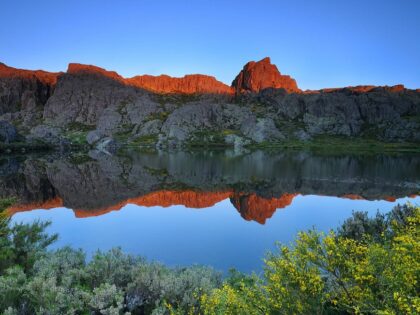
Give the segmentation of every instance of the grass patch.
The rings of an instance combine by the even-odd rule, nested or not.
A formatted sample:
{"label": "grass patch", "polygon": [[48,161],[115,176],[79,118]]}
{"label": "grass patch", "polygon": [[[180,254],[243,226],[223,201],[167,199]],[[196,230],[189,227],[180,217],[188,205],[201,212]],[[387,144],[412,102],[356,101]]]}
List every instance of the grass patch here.
{"label": "grass patch", "polygon": [[332,136],[323,135],[315,137],[313,140],[305,142],[297,140],[289,140],[278,142],[265,142],[250,145],[251,148],[279,148],[302,149],[309,149],[315,151],[330,151],[338,152],[336,151],[345,152],[351,151],[374,152],[407,152],[420,153],[420,146],[416,143],[399,142],[393,143],[383,142],[378,140],[354,137]]}
{"label": "grass patch", "polygon": [[255,115],[258,118],[263,118],[267,117],[267,108],[261,104],[257,103],[251,105],[251,110]]}
{"label": "grass patch", "polygon": [[66,127],[67,130],[70,131],[80,131],[87,132],[95,129],[95,126],[91,125],[83,124],[85,123],[75,122],[70,122]]}
{"label": "grass patch", "polygon": [[70,122],[66,127],[65,131],[63,135],[71,144],[73,146],[83,146],[88,144],[86,138],[88,133],[96,128],[95,127],[95,126],[82,123],[78,122]]}
{"label": "grass patch", "polygon": [[298,121],[297,119],[290,121],[292,120],[283,120],[276,119],[274,122],[277,129],[283,133],[292,137],[295,132],[301,130],[305,130],[305,125],[302,121]]}
{"label": "grass patch", "polygon": [[152,168],[145,166],[147,167],[144,167],[149,173],[150,174],[154,176],[160,176],[165,177],[169,175],[167,169],[161,168],[163,169],[158,169]]}
{"label": "grass patch", "polygon": [[144,135],[146,136],[141,136],[136,138],[132,140],[127,144],[130,146],[155,146],[158,140],[158,136],[156,135]]}
{"label": "grass patch", "polygon": [[70,141],[71,145],[82,146],[86,145],[88,144],[86,139],[88,132],[89,131],[69,131],[64,134],[64,136],[65,138]]}
{"label": "grass patch", "polygon": [[420,115],[408,115],[406,116],[401,116],[402,119],[409,122],[415,122],[420,124]]}
{"label": "grass patch", "polygon": [[79,165],[84,164],[88,162],[92,161],[92,157],[91,159],[87,154],[80,153],[82,154],[77,154],[70,156],[70,162],[74,165]]}
{"label": "grass patch", "polygon": [[200,98],[200,94],[186,94],[178,93],[180,94],[171,93],[167,94],[163,93],[159,94],[160,93],[156,93],[154,96],[154,100],[158,102],[159,104],[164,105],[168,103],[172,103],[178,106],[186,105],[184,104],[191,102],[196,101]]}
{"label": "grass patch", "polygon": [[0,213],[2,212],[9,207],[15,203],[16,203],[16,198],[14,197],[9,197],[5,198],[1,198],[0,201]]}
{"label": "grass patch", "polygon": [[114,139],[121,143],[128,143],[130,138],[132,135],[132,133],[134,126],[133,124],[122,124],[120,127],[120,131],[119,131],[112,135]]}
{"label": "grass patch", "polygon": [[221,133],[222,136],[233,135],[240,135],[240,131],[239,130],[229,129],[224,129],[226,130],[222,130]]}
{"label": "grass patch", "polygon": [[165,121],[169,115],[169,113],[165,111],[160,111],[162,112],[158,112],[150,114],[146,119],[146,121],[158,120]]}

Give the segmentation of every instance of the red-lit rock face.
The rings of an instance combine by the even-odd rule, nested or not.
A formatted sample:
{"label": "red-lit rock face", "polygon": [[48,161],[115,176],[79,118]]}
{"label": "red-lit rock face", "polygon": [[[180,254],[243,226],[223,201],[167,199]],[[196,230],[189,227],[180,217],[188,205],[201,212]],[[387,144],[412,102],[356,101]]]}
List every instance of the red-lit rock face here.
{"label": "red-lit rock face", "polygon": [[109,71],[99,67],[91,65],[87,65],[76,63],[70,63],[68,66],[67,73],[72,74],[95,74],[111,78],[112,79],[119,81],[124,82],[124,78],[114,71]]}
{"label": "red-lit rock face", "polygon": [[148,75],[136,76],[132,78],[126,79],[126,83],[133,86],[158,93],[175,93],[192,94],[197,93],[220,94],[229,94],[233,93],[233,89],[211,76],[196,74],[192,75],[187,75],[181,78],[176,78],[165,75],[155,76]]}
{"label": "red-lit rock face", "polygon": [[28,79],[37,79],[41,82],[45,84],[51,85],[55,85],[58,77],[61,73],[56,73],[48,72],[40,70],[26,70],[18,69],[11,67],[7,66],[0,62],[0,78],[12,78],[14,77]]}
{"label": "red-lit rock face", "polygon": [[232,83],[232,86],[238,94],[239,93],[248,91],[251,92],[258,92],[267,88],[282,88],[289,92],[301,92],[297,86],[296,81],[287,75],[281,75],[277,67],[270,62],[270,58],[267,57],[257,62],[252,61],[247,63]]}
{"label": "red-lit rock face", "polygon": [[373,91],[384,90],[393,93],[397,93],[405,91],[405,86],[401,84],[397,84],[399,85],[389,86],[382,86],[366,85],[352,86],[337,88],[326,88],[319,90],[307,90],[302,93],[307,94],[331,93],[343,91],[350,91],[354,93],[368,93]]}
{"label": "red-lit rock face", "polygon": [[[256,62],[254,61],[248,62],[234,80],[231,87],[217,80],[212,76],[197,74],[187,75],[180,78],[172,77],[165,75],[156,76],[146,75],[142,75],[129,78],[124,78],[114,71],[109,71],[93,65],[87,65],[76,63],[69,63],[67,71],[68,74],[94,74],[107,77],[122,83],[128,85],[158,93],[170,93],[193,94],[197,93],[210,94],[228,94],[248,92],[258,92],[267,88],[282,88],[291,93],[303,93],[307,94],[318,93],[327,93],[339,91],[346,89],[356,93],[366,93],[378,88],[382,88],[387,91],[395,93],[401,92],[405,90],[404,85],[385,86],[381,87],[369,85],[363,86],[353,86],[341,88],[327,88],[319,90],[307,90],[303,92],[299,89],[295,80],[287,75],[281,75],[276,66],[271,63],[268,57]],[[36,79],[46,85],[55,86],[58,78],[63,72],[56,73],[48,72],[41,70],[27,70],[12,68],[0,62],[0,78],[13,78]],[[415,91],[420,92],[420,88]]]}
{"label": "red-lit rock face", "polygon": [[156,76],[146,75],[136,76],[132,78],[124,78],[114,71],[108,71],[99,67],[74,63],[70,63],[68,67],[67,73],[72,74],[95,74],[108,77],[124,84],[151,91],[157,93],[171,93],[192,94],[197,93],[220,94],[229,94],[233,93],[233,89],[211,76],[197,74],[191,75],[187,75],[181,78],[177,78],[164,75]]}

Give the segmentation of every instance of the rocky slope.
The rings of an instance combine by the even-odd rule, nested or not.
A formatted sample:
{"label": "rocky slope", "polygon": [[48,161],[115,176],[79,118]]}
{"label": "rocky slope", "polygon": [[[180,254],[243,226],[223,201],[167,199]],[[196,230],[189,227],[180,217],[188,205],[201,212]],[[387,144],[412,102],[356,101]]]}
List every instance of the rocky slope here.
{"label": "rocky slope", "polygon": [[62,147],[74,144],[88,144],[110,152],[125,144],[139,146],[176,147],[208,145],[228,145],[240,148],[258,144],[268,146],[294,141],[309,142],[320,137],[343,137],[351,139],[361,138],[386,142],[420,142],[420,91],[406,89],[401,85],[390,87],[363,86],[313,91],[300,91],[294,79],[281,74],[268,57],[260,61],[247,63],[229,87],[213,77],[202,75],[188,75],[182,78],[144,75],[126,79],[114,72],[88,65],[70,64],[65,73],[50,73],[42,71],[18,70],[0,63],[0,141],[7,143],[18,141],[30,143],[45,143]]}

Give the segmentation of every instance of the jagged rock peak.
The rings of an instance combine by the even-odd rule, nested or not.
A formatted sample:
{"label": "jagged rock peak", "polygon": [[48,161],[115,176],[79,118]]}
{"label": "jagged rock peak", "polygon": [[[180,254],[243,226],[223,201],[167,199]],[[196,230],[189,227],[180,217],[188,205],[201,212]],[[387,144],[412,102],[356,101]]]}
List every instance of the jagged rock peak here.
{"label": "jagged rock peak", "polygon": [[248,92],[258,92],[267,88],[282,88],[289,92],[300,92],[296,82],[294,79],[287,75],[282,75],[277,68],[276,65],[271,64],[271,58],[267,57],[257,62],[253,61],[248,62],[237,76],[232,83],[232,86],[237,93]]}

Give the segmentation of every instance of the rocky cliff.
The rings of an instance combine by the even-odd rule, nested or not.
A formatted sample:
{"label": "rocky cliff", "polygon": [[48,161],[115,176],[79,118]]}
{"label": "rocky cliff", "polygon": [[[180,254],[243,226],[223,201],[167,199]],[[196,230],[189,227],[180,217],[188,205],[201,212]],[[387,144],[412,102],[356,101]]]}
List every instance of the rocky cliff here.
{"label": "rocky cliff", "polygon": [[39,124],[42,119],[42,109],[53,93],[60,73],[52,73],[39,70],[34,71],[28,70],[23,70],[9,67],[0,62],[0,114],[1,120],[16,121],[21,121],[23,124],[22,128],[29,128]]}
{"label": "rocky cliff", "polygon": [[420,142],[420,91],[406,89],[401,85],[390,87],[360,86],[355,87],[324,89],[317,91],[300,91],[294,79],[281,74],[268,57],[260,61],[247,63],[229,87],[213,77],[202,75],[188,75],[182,78],[174,78],[164,75],[155,77],[146,75],[126,79],[115,72],[88,65],[70,64],[65,73],[50,73],[42,71],[19,70],[0,64],[0,135],[3,142],[23,141],[64,146],[69,144],[94,146],[110,151],[124,144],[139,146],[174,147],[213,145],[233,146],[238,149],[259,144],[266,146],[292,142],[309,143],[321,137],[341,137],[352,141],[357,138],[385,142],[412,143]]}

